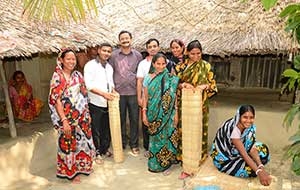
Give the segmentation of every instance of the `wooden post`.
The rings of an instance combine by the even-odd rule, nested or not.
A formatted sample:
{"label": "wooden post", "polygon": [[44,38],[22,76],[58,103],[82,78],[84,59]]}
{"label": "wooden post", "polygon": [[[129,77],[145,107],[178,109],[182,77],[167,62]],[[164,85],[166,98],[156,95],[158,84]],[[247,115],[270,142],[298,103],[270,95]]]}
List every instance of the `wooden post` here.
{"label": "wooden post", "polygon": [[9,128],[11,137],[13,138],[17,137],[16,128],[13,114],[11,104],[9,95],[8,91],[8,87],[6,79],[4,70],[4,66],[2,60],[0,60],[0,73],[3,83],[3,88],[5,97],[6,107],[8,115],[9,121]]}

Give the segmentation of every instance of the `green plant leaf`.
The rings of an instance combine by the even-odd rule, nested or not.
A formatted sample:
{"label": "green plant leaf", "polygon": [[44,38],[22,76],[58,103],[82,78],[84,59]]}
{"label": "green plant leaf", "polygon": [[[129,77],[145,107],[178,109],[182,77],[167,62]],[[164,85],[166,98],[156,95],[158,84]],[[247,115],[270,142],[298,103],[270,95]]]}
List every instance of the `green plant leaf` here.
{"label": "green plant leaf", "polygon": [[300,10],[300,5],[298,4],[291,4],[293,5],[289,5],[282,11],[280,11],[282,12],[278,15],[282,18],[292,15],[296,12]]}
{"label": "green plant leaf", "polygon": [[299,70],[300,70],[300,55],[298,55],[294,57],[293,61],[294,67]]}
{"label": "green plant leaf", "polygon": [[293,69],[286,69],[283,73],[282,75],[285,77],[288,77],[295,78],[295,80],[298,76],[298,72]]}
{"label": "green plant leaf", "polygon": [[292,170],[298,175],[300,175],[300,154],[296,154],[298,155],[294,155],[292,162]]}
{"label": "green plant leaf", "polygon": [[94,11],[98,15],[97,2],[103,5],[103,0],[23,0],[24,6],[23,16],[29,18],[37,19],[41,21],[49,22],[53,20],[68,21],[72,20],[76,22],[81,21],[87,19],[86,14]]}
{"label": "green plant leaf", "polygon": [[283,122],[283,126],[287,128],[288,130],[292,125],[292,123],[296,115],[300,113],[299,111],[300,105],[300,104],[293,104],[286,114]]}
{"label": "green plant leaf", "polygon": [[297,29],[298,27],[299,29],[300,21],[300,14],[296,13],[295,12],[295,16],[294,14],[291,18],[291,20],[289,20],[287,25],[285,29],[287,31],[291,31],[292,29],[292,31]]}
{"label": "green plant leaf", "polygon": [[296,80],[294,78],[290,78],[289,80],[288,87],[289,91],[291,91],[295,88],[295,84]]}
{"label": "green plant leaf", "polygon": [[300,42],[300,27],[298,27],[295,31],[295,36],[299,44]]}
{"label": "green plant leaf", "polygon": [[277,0],[261,0],[262,3],[265,9],[268,10],[276,4]]}
{"label": "green plant leaf", "polygon": [[289,140],[294,142],[295,143],[300,142],[300,130],[298,130],[294,135],[289,138]]}

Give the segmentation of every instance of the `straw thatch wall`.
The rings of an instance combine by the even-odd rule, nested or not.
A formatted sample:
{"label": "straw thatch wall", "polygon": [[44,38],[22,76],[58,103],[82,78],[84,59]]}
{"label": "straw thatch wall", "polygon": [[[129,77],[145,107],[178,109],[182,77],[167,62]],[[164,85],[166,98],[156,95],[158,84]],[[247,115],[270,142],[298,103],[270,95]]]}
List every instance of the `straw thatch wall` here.
{"label": "straw thatch wall", "polygon": [[277,16],[281,9],[289,3],[296,2],[296,0],[288,0],[282,1],[272,10],[265,13],[259,1],[248,1],[242,4],[240,0],[162,0],[158,1],[148,0],[113,0],[106,0],[103,7],[99,7],[99,18],[89,19],[83,24],[71,24],[53,23],[50,25],[45,25],[35,22],[20,19],[22,12],[22,8],[20,0],[2,0],[0,4],[0,58],[15,56],[28,56],[33,53],[42,52],[57,52],[61,47],[71,46],[78,49],[96,45],[104,41],[106,41],[116,44],[118,40],[117,36],[120,31],[124,29],[131,31],[134,36],[134,46],[143,50],[145,41],[151,37],[155,37],[161,41],[161,45],[164,49],[168,48],[170,41],[174,38],[179,38],[187,42],[194,39],[198,39],[202,42],[205,54],[224,56],[234,54],[239,55],[244,54],[272,54],[285,53],[290,48],[291,44],[290,38],[283,29],[285,25]]}

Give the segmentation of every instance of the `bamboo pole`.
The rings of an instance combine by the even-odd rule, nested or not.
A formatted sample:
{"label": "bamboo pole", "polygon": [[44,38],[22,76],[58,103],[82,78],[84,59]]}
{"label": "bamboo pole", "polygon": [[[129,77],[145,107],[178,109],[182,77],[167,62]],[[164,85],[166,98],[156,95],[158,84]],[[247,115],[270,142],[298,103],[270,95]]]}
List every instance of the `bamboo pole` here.
{"label": "bamboo pole", "polygon": [[6,79],[4,70],[4,66],[2,60],[0,60],[0,73],[3,83],[3,88],[5,97],[6,107],[8,115],[9,121],[9,128],[11,137],[13,138],[17,137],[17,135],[15,123],[13,114],[10,100],[8,91],[8,87]]}

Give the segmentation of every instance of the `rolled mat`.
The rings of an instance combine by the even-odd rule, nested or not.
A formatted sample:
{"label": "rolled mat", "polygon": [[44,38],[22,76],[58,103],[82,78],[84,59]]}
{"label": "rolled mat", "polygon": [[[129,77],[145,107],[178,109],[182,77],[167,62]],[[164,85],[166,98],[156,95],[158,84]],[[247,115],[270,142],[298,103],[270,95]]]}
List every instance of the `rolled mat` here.
{"label": "rolled mat", "polygon": [[192,175],[197,173],[199,168],[199,162],[201,159],[202,145],[202,90],[197,88],[194,92],[192,89],[185,89],[185,87],[182,91],[182,151],[183,171],[187,173]]}
{"label": "rolled mat", "polygon": [[108,101],[109,119],[110,129],[112,144],[113,149],[113,153],[114,161],[118,163],[123,162],[124,160],[123,150],[122,145],[121,126],[120,120],[119,101],[119,97],[120,96],[116,97],[112,100]]}

